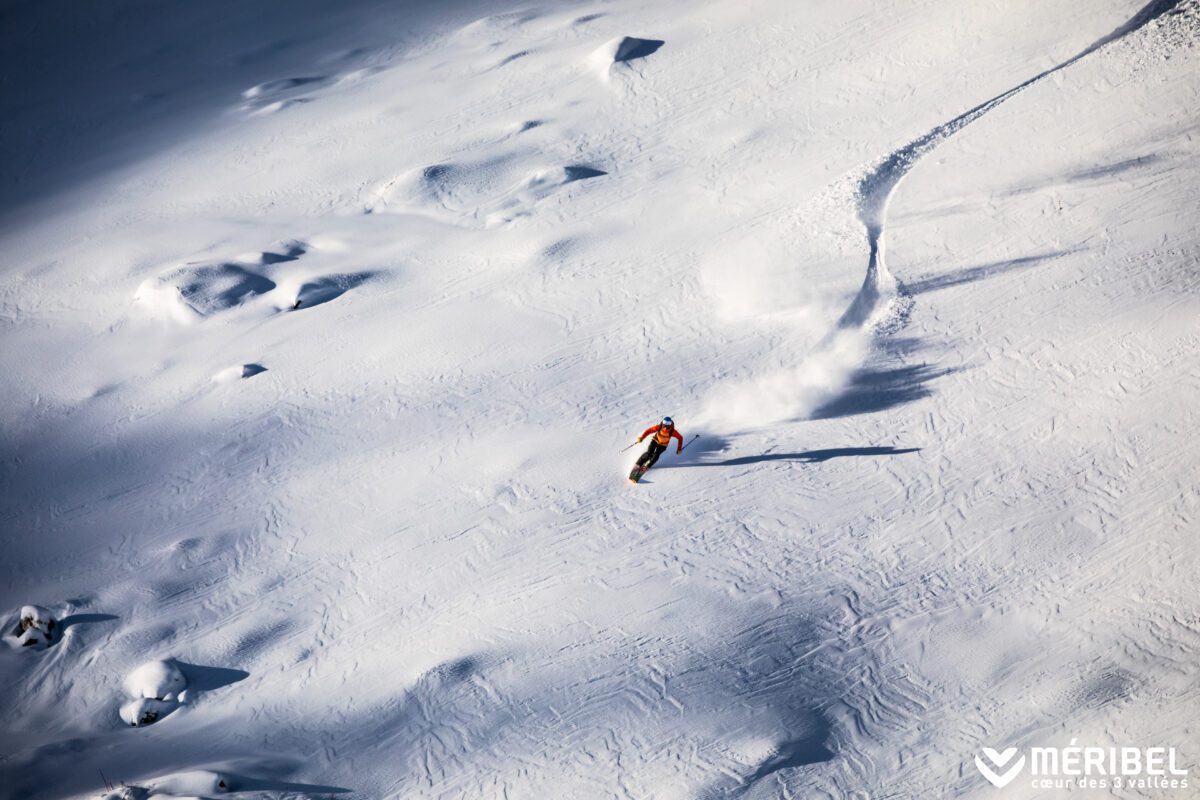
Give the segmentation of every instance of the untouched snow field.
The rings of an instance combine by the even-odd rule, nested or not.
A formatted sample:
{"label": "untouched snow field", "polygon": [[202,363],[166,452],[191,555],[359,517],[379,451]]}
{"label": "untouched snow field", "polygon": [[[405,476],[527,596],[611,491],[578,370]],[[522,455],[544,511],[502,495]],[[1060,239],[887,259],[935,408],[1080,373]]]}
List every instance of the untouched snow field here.
{"label": "untouched snow field", "polygon": [[[972,765],[981,748],[1083,745],[1177,747],[1193,788],[1074,791],[1071,796],[1200,797],[1200,506],[1196,451],[1200,429],[1200,68],[1200,1],[861,2],[265,3],[157,4],[126,0],[67,9],[44,3],[10,3],[4,17],[4,193],[0,208],[1,617],[0,797],[96,797],[124,782],[131,797],[577,798],[1062,797],[1025,779],[998,791]],[[671,450],[637,487],[623,479],[639,450],[618,451],[665,413],[698,440],[677,458]],[[23,606],[51,632],[18,635]]]}

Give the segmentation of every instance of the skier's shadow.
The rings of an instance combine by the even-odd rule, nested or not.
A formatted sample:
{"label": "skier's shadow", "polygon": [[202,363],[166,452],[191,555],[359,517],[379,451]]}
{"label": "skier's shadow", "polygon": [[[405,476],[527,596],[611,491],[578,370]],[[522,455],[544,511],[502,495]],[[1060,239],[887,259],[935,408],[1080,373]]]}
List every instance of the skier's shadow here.
{"label": "skier's shadow", "polygon": [[851,448],[836,448],[786,453],[770,453],[732,458],[719,461],[700,461],[673,465],[681,468],[686,467],[737,466],[774,461],[794,461],[804,463],[819,463],[842,457],[863,457],[896,455],[919,452],[921,448],[869,447],[853,447]]}

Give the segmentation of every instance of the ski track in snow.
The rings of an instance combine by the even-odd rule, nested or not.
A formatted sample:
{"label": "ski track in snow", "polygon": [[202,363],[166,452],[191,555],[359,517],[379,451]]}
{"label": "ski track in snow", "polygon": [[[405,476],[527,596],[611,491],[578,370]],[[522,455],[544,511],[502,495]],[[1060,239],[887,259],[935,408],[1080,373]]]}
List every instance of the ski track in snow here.
{"label": "ski track in snow", "polygon": [[[698,418],[703,427],[743,424],[747,418],[758,417],[758,425],[823,414],[842,400],[863,360],[868,358],[871,338],[895,335],[903,328],[913,302],[910,291],[887,269],[884,237],[888,204],[902,180],[922,158],[968,125],[1020,93],[1175,9],[1180,0],[1153,0],[1127,22],[1070,58],[932,129],[884,157],[862,175],[857,171],[847,179],[853,186],[853,200],[858,219],[865,228],[868,247],[867,266],[862,286],[835,326],[794,369],[769,376],[757,376],[745,385],[720,387],[710,398],[707,411]],[[842,194],[833,186],[834,195]]]}
{"label": "ski track in snow", "polygon": [[[899,295],[902,303],[906,302],[907,292],[886,267],[884,238],[888,205],[900,183],[922,158],[964,128],[1003,103],[1047,78],[1066,69],[1107,45],[1137,30],[1178,6],[1181,0],[1153,0],[1126,23],[1070,58],[1046,70],[936,127],[886,156],[857,183],[858,216],[866,229],[869,252],[867,268],[862,289],[840,320],[839,327],[863,326],[872,321],[881,303]],[[903,309],[896,309],[902,323]],[[896,326],[884,324],[893,330]]]}

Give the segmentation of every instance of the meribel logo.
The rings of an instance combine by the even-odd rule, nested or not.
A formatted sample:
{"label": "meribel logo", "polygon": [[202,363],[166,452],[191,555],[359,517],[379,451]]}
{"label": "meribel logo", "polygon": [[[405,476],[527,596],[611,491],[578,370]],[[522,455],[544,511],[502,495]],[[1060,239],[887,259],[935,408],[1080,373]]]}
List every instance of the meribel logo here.
{"label": "meribel logo", "polygon": [[[1030,789],[1189,789],[1188,770],[1179,768],[1177,749],[1161,747],[1126,747],[1078,746],[1075,738],[1065,747],[1030,747],[1028,753]],[[1026,754],[1018,754],[1018,747],[1009,747],[1001,751],[983,746],[982,754],[974,756],[974,762],[981,775],[997,788],[1003,788],[1013,782],[1022,772],[1027,760]]]}
{"label": "meribel logo", "polygon": [[1003,769],[1017,752],[1017,748],[1011,747],[1001,752],[985,746],[982,750],[986,761],[978,755],[975,758],[975,764],[983,776],[996,787],[1002,788],[1014,779],[1025,764],[1025,756],[1023,755],[1006,771],[1001,773],[997,772],[992,768]]}

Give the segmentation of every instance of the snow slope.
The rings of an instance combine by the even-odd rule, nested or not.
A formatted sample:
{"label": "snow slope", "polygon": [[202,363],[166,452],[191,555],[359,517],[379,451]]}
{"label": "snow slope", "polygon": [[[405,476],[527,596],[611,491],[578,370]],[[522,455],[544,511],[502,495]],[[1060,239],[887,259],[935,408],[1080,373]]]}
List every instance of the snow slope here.
{"label": "snow slope", "polygon": [[[124,0],[71,25],[43,4],[8,9],[10,54],[42,53],[42,76],[6,68],[10,149],[0,234],[2,603],[6,635],[26,604],[44,605],[60,622],[61,638],[43,648],[0,647],[0,795],[16,798],[97,797],[108,780],[169,796],[714,798],[996,796],[970,762],[981,747],[1084,744],[1174,746],[1200,769],[1195,449],[1200,417],[1196,38],[1198,2],[984,3],[583,2],[537,5],[254,4],[198,19]],[[617,452],[664,412],[701,439],[631,488],[622,478],[638,451]],[[121,706],[161,712],[133,728]],[[1058,796],[1017,782],[1003,796]]]}

